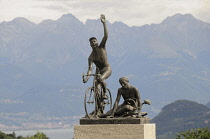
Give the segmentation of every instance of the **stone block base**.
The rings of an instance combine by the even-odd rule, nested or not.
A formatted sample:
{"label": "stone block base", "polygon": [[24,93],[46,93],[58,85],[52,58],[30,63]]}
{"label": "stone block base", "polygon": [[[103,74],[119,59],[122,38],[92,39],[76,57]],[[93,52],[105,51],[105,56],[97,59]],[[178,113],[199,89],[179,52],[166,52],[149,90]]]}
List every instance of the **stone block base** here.
{"label": "stone block base", "polygon": [[75,125],[74,128],[74,139],[156,139],[156,129],[155,124],[95,124],[93,125]]}

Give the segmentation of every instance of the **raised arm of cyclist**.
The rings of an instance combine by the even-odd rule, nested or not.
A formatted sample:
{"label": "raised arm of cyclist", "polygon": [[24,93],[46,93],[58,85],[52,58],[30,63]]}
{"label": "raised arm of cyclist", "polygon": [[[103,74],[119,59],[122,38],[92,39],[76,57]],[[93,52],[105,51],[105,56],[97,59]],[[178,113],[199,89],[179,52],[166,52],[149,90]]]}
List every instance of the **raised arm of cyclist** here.
{"label": "raised arm of cyclist", "polygon": [[104,31],[104,36],[99,46],[104,47],[105,47],[106,42],[108,37],[108,31],[105,18],[105,15],[102,14],[100,18],[102,23],[103,23]]}

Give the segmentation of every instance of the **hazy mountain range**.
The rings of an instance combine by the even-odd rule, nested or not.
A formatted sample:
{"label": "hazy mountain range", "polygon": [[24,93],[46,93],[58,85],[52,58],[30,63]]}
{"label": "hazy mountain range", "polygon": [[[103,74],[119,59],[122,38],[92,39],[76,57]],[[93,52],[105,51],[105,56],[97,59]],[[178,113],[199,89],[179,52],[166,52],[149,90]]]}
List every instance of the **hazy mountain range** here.
{"label": "hazy mountain range", "polygon": [[[84,115],[83,100],[85,91],[92,83],[92,79],[86,84],[82,84],[82,73],[87,71],[87,59],[91,51],[88,39],[94,35],[100,41],[103,36],[103,27],[100,20],[88,20],[84,24],[71,14],[67,14],[56,20],[45,20],[39,24],[35,24],[24,18],[17,18],[9,22],[4,22],[0,23],[0,105],[1,112],[34,112],[53,115]],[[205,104],[210,100],[210,23],[206,23],[198,20],[189,14],[182,15],[178,14],[166,18],[159,24],[155,24],[140,26],[134,26],[130,27],[122,22],[107,23],[109,34],[107,45],[108,58],[113,71],[111,77],[106,81],[112,93],[114,102],[117,90],[120,86],[118,79],[123,76],[127,76],[131,84],[139,88],[141,95],[141,99],[150,99],[154,105],[145,107],[151,117],[157,115],[163,106],[170,103],[175,100],[182,99],[193,100]]]}

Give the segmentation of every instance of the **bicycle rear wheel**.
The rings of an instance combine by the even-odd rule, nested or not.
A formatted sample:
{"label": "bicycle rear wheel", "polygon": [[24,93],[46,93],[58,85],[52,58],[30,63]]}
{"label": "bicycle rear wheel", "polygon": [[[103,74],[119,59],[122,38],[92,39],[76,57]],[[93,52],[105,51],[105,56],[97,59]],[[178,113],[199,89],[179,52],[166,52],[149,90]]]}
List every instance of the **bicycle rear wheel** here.
{"label": "bicycle rear wheel", "polygon": [[103,106],[104,104],[103,108],[104,106],[103,110],[104,112],[102,113],[105,113],[111,109],[112,109],[112,98],[110,90],[107,88],[106,95],[107,93],[108,99],[103,100]]}

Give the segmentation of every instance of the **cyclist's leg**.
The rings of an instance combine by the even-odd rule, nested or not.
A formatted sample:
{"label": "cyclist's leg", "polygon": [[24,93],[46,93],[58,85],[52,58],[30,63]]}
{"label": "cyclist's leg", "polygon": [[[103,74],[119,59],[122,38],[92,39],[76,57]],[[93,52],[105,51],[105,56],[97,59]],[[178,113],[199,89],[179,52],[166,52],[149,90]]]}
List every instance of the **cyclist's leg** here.
{"label": "cyclist's leg", "polygon": [[98,116],[104,113],[103,110],[104,110],[103,105],[104,107],[103,102],[101,98],[101,82],[97,81],[95,85],[96,89],[97,92],[95,93],[98,93],[97,97],[98,95],[97,100],[97,109],[96,113],[98,113],[96,115]]}
{"label": "cyclist's leg", "polygon": [[106,84],[105,79],[106,79],[111,75],[112,71],[110,67],[105,67],[100,71],[101,75],[100,81],[103,89],[103,93],[105,93],[103,95],[105,99],[107,99],[106,92]]}
{"label": "cyclist's leg", "polygon": [[[104,118],[111,115],[113,110],[114,109],[110,109],[110,110],[105,113],[107,114],[104,114],[100,115],[100,118]],[[117,111],[123,107],[125,105],[122,104],[118,106],[116,110]]]}
{"label": "cyclist's leg", "polygon": [[130,105],[125,105],[119,109],[115,112],[115,115],[119,116],[125,113],[126,112],[128,112],[134,110],[134,107]]}
{"label": "cyclist's leg", "polygon": [[110,67],[104,67],[101,71],[100,69],[101,79],[101,80],[105,80],[106,79],[111,75],[112,71]]}

